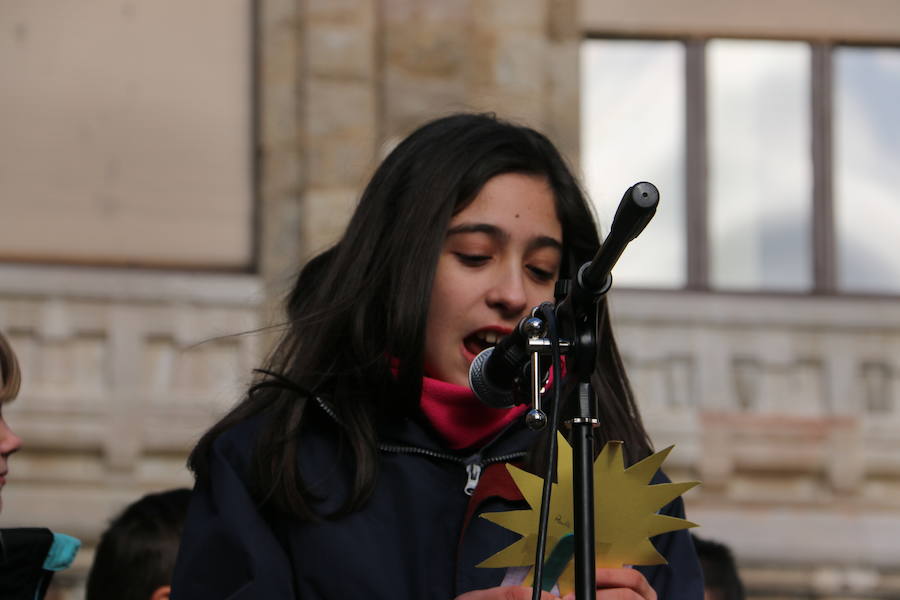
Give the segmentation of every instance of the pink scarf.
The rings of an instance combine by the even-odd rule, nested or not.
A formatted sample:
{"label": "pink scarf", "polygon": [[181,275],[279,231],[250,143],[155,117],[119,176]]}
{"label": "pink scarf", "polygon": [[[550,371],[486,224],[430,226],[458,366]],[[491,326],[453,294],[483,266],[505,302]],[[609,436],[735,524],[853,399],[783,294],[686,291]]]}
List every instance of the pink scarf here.
{"label": "pink scarf", "polygon": [[480,446],[487,442],[515,419],[527,411],[526,405],[500,409],[490,407],[481,402],[469,388],[431,378],[424,377],[420,405],[423,413],[438,433],[444,438],[449,448],[456,450]]}

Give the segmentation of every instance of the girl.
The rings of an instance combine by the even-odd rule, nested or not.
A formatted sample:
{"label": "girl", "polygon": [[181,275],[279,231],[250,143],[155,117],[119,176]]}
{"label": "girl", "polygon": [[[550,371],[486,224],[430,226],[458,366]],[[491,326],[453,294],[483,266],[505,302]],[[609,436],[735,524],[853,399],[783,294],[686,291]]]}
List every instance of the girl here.
{"label": "girl", "polygon": [[[485,600],[531,597],[529,588],[502,586],[505,571],[474,566],[515,541],[518,536],[476,516],[482,512],[524,508],[523,501],[502,484],[503,461],[523,461],[540,436],[523,427],[523,408],[495,409],[482,405],[467,387],[468,366],[475,354],[509,332],[533,305],[552,299],[554,283],[591,258],[601,243],[587,202],[558,152],[543,134],[484,115],[461,114],[432,121],[411,134],[382,162],[367,187],[341,241],[304,266],[288,299],[286,332],[246,397],[199,441],[188,462],[198,478],[172,586],[174,599],[384,598]],[[599,570],[597,597],[703,598],[699,567],[687,534],[680,531],[655,540],[671,565],[657,568]],[[651,452],[608,325],[604,324],[594,379],[601,401],[601,438],[624,440],[632,462]],[[680,500],[667,513],[681,517]]]}

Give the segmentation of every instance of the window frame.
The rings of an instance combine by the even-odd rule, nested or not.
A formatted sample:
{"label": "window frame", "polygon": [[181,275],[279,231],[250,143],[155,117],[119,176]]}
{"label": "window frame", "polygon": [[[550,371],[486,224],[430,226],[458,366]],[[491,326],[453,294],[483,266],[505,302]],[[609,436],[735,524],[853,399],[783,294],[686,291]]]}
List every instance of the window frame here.
{"label": "window frame", "polygon": [[[748,295],[756,294],[798,296],[845,296],[865,298],[896,298],[893,292],[863,292],[838,288],[837,263],[838,258],[834,190],[834,51],[840,47],[879,47],[900,49],[900,42],[822,40],[804,37],[722,34],[687,36],[610,32],[583,35],[582,42],[593,40],[631,40],[679,42],[684,46],[685,118],[685,231],[686,273],[684,286],[672,290]],[[810,141],[812,169],[810,270],[812,285],[807,291],[768,289],[746,290],[714,287],[710,282],[709,183],[709,155],[706,44],[713,39],[741,39],[755,41],[789,41],[807,43],[810,48]]]}

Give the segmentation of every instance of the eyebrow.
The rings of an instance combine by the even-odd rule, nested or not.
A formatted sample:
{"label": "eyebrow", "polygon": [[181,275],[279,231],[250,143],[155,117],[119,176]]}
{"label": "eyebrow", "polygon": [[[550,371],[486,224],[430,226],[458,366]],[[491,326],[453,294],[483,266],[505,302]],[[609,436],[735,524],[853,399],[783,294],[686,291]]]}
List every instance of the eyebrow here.
{"label": "eyebrow", "polygon": [[[447,231],[447,237],[459,234],[478,233],[482,233],[501,241],[507,241],[510,235],[505,231],[497,226],[485,223],[464,223],[459,225],[452,227]],[[562,252],[563,248],[562,243],[553,237],[540,235],[535,237],[530,240],[527,246],[528,251],[546,247],[554,248]]]}

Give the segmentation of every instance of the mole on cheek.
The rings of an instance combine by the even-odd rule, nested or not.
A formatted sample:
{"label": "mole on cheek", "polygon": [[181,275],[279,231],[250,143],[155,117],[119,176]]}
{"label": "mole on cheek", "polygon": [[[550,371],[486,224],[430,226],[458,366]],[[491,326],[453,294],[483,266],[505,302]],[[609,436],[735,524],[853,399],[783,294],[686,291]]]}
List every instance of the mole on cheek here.
{"label": "mole on cheek", "polygon": [[517,220],[520,216],[519,214],[515,214],[515,218],[517,218]]}

